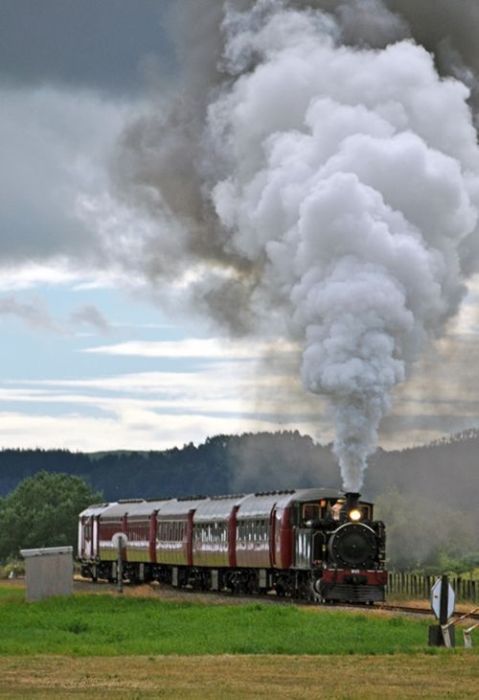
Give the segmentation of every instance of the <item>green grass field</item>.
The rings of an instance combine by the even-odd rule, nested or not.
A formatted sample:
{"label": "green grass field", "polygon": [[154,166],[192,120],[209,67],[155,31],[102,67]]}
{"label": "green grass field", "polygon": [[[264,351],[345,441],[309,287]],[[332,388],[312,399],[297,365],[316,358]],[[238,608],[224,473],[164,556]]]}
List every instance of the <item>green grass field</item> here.
{"label": "green grass field", "polygon": [[423,652],[427,650],[427,622],[401,617],[362,613],[337,612],[329,609],[261,604],[231,605],[212,605],[184,602],[163,602],[154,598],[117,597],[110,595],[76,595],[70,598],[56,598],[38,603],[24,603],[24,591],[0,587],[0,655],[56,654],[113,656],[120,655],[179,654],[183,655],[214,654],[384,654]]}
{"label": "green grass field", "polygon": [[87,593],[30,604],[24,603],[24,587],[0,585],[0,697],[22,700],[26,697],[100,700],[111,695],[121,698],[180,698],[184,700],[268,700],[273,696],[279,700],[315,700],[319,697],[365,700],[407,700],[419,697],[429,700],[476,700],[479,690],[479,668],[476,651],[429,650],[426,644],[428,622],[371,611],[362,614],[306,606],[259,604],[203,603],[165,599],[142,592],[126,595]]}

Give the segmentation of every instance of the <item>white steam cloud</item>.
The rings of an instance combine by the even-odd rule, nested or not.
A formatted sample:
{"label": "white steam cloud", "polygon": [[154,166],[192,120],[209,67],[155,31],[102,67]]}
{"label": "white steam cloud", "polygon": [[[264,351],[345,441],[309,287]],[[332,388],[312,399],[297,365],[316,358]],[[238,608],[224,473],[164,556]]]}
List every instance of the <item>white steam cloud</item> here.
{"label": "white steam cloud", "polygon": [[334,15],[324,12],[327,2],[293,3],[274,0],[215,2],[200,0],[181,10],[190,28],[202,18],[202,33],[214,38],[202,52],[189,50],[181,91],[131,127],[122,140],[116,173],[116,196],[157,223],[156,232],[134,243],[135,259],[148,259],[147,272],[153,280],[180,275],[196,304],[234,331],[287,334],[302,346],[302,378],[306,390],[326,396],[333,412],[336,432],[335,446],[346,490],[359,491],[368,457],[376,448],[379,423],[390,408],[392,389],[406,378],[413,361],[455,313],[463,296],[465,277],[476,269],[478,245],[479,153],[469,100],[470,89],[456,79],[439,75],[432,54],[409,38],[411,23],[377,0],[336,4]]}

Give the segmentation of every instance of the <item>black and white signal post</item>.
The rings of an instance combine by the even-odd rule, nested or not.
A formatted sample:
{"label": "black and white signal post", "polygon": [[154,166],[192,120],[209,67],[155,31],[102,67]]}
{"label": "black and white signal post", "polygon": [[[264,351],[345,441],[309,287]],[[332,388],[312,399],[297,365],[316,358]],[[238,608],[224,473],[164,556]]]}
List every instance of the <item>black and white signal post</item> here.
{"label": "black and white signal post", "polygon": [[436,646],[455,647],[455,631],[454,626],[450,623],[450,619],[454,613],[455,603],[455,593],[448,579],[448,575],[444,575],[436,580],[431,589],[431,606],[435,615],[439,622],[439,625],[431,625],[429,628],[429,646]]}

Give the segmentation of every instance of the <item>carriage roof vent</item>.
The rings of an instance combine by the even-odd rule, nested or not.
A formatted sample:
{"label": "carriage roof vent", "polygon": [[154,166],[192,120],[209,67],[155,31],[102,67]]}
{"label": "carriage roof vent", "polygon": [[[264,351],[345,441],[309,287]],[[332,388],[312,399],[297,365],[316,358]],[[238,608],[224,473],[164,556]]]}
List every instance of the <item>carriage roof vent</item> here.
{"label": "carriage roof vent", "polygon": [[242,493],[240,494],[227,494],[214,496],[210,496],[211,500],[216,500],[237,499],[242,498],[246,495]]}
{"label": "carriage roof vent", "polygon": [[145,499],[145,502],[150,502],[169,501],[174,500],[174,497],[170,497],[163,497],[149,498]]}
{"label": "carriage roof vent", "polygon": [[120,504],[137,503],[141,503],[145,502],[145,499],[139,498],[135,498],[131,499],[122,499],[118,500],[119,505]]}
{"label": "carriage roof vent", "polygon": [[202,495],[195,495],[191,496],[187,496],[179,497],[176,500],[180,502],[184,501],[203,500],[207,499],[209,497]]}

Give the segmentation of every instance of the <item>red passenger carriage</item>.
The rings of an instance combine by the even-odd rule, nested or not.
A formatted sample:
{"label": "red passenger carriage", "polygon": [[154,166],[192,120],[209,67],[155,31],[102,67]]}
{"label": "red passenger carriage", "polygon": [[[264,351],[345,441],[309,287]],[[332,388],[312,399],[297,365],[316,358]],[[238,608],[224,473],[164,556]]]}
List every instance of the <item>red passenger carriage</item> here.
{"label": "red passenger carriage", "polygon": [[373,602],[384,599],[386,573],[384,569],[385,543],[384,524],[373,520],[373,504],[359,499],[359,494],[348,494],[345,498],[334,491],[323,489],[304,489],[295,491],[250,494],[236,496],[148,501],[135,500],[92,506],[80,514],[79,537],[79,553],[83,575],[115,580],[117,573],[116,560],[119,554],[113,540],[115,534],[121,532],[127,541],[122,553],[122,567],[125,577],[135,582],[153,580],[205,589],[244,592],[267,592],[274,589],[278,594],[327,601]]}

